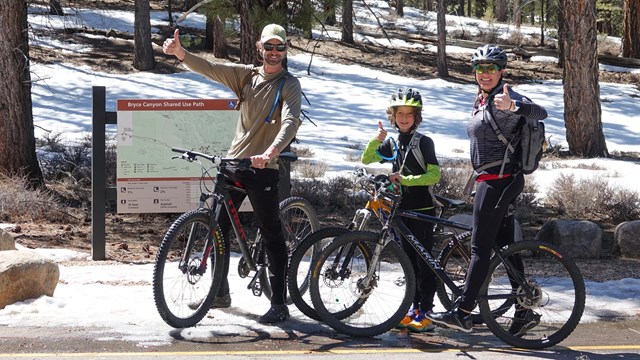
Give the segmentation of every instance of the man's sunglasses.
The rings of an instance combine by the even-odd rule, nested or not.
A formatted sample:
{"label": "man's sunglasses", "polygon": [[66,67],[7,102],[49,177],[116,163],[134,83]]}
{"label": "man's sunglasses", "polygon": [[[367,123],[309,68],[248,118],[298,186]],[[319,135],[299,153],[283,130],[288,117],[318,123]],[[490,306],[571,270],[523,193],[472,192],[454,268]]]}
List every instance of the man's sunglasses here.
{"label": "man's sunglasses", "polygon": [[275,48],[278,52],[282,52],[285,51],[286,47],[286,44],[274,44],[264,43],[263,46],[264,50],[268,51],[272,51]]}
{"label": "man's sunglasses", "polygon": [[476,74],[481,74],[485,73],[492,74],[496,73],[500,68],[497,64],[492,64],[487,66],[475,65],[473,68]]}

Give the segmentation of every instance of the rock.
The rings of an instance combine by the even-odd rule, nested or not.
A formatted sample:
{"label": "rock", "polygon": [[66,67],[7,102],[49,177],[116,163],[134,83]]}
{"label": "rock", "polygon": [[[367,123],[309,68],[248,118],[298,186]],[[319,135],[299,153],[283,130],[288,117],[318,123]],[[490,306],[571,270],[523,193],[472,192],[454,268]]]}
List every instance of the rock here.
{"label": "rock", "polygon": [[596,259],[600,257],[602,244],[603,231],[596,223],[586,221],[554,220],[545,223],[536,236],[536,240],[545,242],[559,246],[559,250],[562,254],[573,258],[592,259]]}
{"label": "rock", "polygon": [[59,266],[51,260],[35,253],[27,251],[8,250],[6,251],[0,251],[0,310],[9,305],[21,301],[37,298],[43,295],[52,296],[54,292],[58,282],[60,274]]}
{"label": "rock", "polygon": [[7,232],[2,229],[0,229],[0,251],[9,250],[16,250],[14,238]]}
{"label": "rock", "polygon": [[623,222],[617,226],[614,232],[614,243],[622,258],[640,259],[640,221],[636,220],[636,221]]}

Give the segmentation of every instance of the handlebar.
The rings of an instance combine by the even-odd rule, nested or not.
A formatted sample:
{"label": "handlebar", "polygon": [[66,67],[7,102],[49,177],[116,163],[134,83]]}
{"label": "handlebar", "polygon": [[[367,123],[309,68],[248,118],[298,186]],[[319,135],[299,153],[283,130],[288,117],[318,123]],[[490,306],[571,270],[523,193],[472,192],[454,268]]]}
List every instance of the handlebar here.
{"label": "handlebar", "polygon": [[[233,163],[237,164],[241,167],[249,168],[251,161],[249,158],[226,158],[221,156],[215,155],[211,155],[196,151],[174,147],[170,148],[174,152],[179,153],[182,155],[173,157],[174,159],[178,158],[186,160],[191,162],[196,160],[199,157],[204,158],[210,161],[216,165],[220,165],[229,163]],[[298,157],[295,153],[291,152],[284,152],[279,155],[278,159],[291,162],[297,161]]]}

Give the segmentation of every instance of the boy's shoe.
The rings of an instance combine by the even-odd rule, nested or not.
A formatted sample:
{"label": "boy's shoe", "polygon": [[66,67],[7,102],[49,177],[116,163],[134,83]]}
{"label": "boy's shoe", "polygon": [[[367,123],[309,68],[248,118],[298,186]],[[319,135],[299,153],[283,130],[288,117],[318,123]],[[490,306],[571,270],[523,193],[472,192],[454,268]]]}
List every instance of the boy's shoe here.
{"label": "boy's shoe", "polygon": [[412,308],[406,315],[396,326],[397,329],[402,329],[406,328],[408,324],[412,322],[419,312],[417,309]]}
{"label": "boy's shoe", "polygon": [[215,297],[213,302],[211,306],[212,310],[214,308],[229,308],[231,305],[231,299],[230,294],[226,294],[226,295],[219,297]]}
{"label": "boy's shoe", "polygon": [[473,326],[472,322],[471,315],[461,316],[458,313],[457,309],[453,309],[446,312],[440,313],[429,313],[425,316],[434,322],[434,323],[458,330],[468,333],[472,332],[472,328]]}
{"label": "boy's shoe", "polygon": [[271,305],[271,308],[263,315],[257,321],[262,324],[272,324],[276,323],[281,322],[289,318],[290,316],[287,305],[283,304],[279,305]]}
{"label": "boy's shoe", "polygon": [[540,322],[541,315],[536,313],[530,309],[525,309],[527,310],[517,312],[509,329],[509,333],[514,335],[518,337],[522,337],[525,333],[539,324]]}
{"label": "boy's shoe", "polygon": [[415,332],[424,332],[433,331],[435,328],[435,326],[430,319],[426,317],[426,312],[420,311],[410,323],[406,326],[410,331]]}

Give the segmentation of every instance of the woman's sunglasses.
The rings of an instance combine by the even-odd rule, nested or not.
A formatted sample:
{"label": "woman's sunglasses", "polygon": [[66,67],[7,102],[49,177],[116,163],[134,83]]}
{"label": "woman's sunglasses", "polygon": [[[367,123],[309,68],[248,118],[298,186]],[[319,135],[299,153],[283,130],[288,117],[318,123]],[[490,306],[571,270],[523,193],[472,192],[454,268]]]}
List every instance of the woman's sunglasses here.
{"label": "woman's sunglasses", "polygon": [[497,64],[493,64],[486,66],[476,65],[473,67],[476,74],[481,74],[485,73],[492,74],[496,73],[500,68]]}
{"label": "woman's sunglasses", "polygon": [[278,52],[282,52],[285,51],[286,47],[286,44],[274,44],[264,43],[263,46],[264,50],[268,51],[272,51],[275,48]]}

